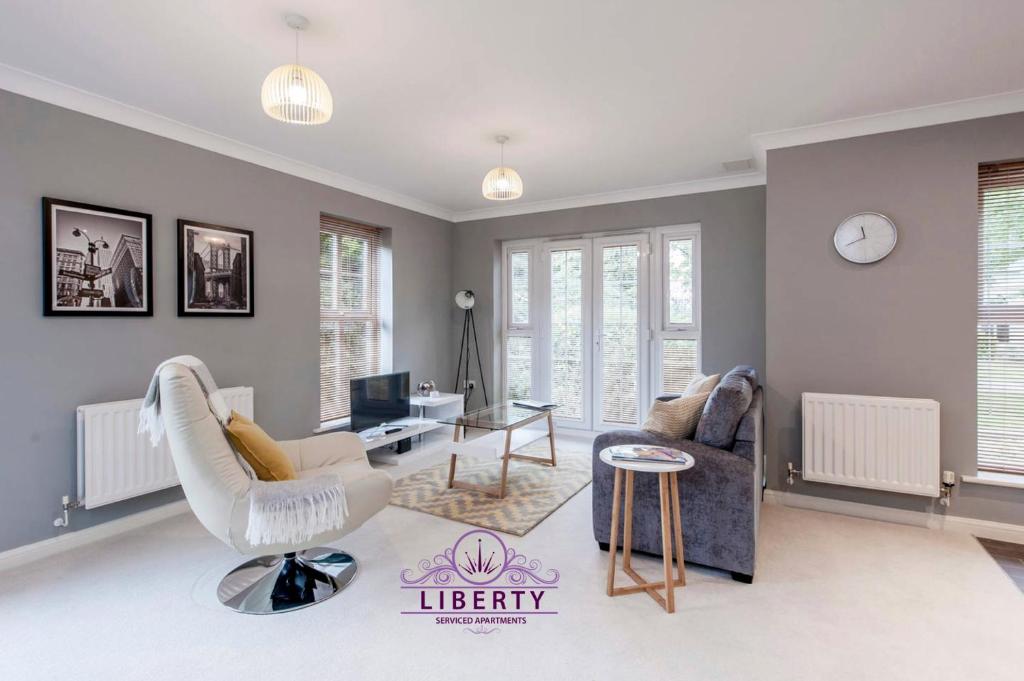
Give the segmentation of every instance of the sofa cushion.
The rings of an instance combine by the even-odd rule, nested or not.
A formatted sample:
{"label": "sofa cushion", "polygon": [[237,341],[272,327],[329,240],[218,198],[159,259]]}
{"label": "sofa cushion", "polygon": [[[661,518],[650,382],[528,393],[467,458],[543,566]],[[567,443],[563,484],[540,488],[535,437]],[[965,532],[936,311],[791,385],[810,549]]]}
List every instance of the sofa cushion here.
{"label": "sofa cushion", "polygon": [[757,380],[756,373],[751,367],[738,367],[725,375],[712,392],[705,406],[694,437],[697,442],[718,448],[731,450],[734,444],[737,427],[741,419],[751,404],[754,386]]}
{"label": "sofa cushion", "polygon": [[266,481],[285,481],[297,479],[295,468],[291,460],[285,452],[262,428],[246,417],[232,410],[231,419],[225,430],[237,452],[252,468],[259,480]]}
{"label": "sofa cushion", "polygon": [[727,375],[731,374],[743,377],[750,385],[752,391],[756,390],[759,385],[757,370],[753,367],[748,365],[738,365],[731,370]]}
{"label": "sofa cushion", "polygon": [[703,393],[708,393],[716,387],[721,377],[720,373],[709,376],[698,373],[688,384],[681,395],[695,395]]}
{"label": "sofa cushion", "polygon": [[646,420],[642,426],[642,430],[653,432],[680,439],[691,439],[694,434],[705,404],[710,394],[710,391],[695,395],[685,395],[670,401],[655,401],[652,405]]}

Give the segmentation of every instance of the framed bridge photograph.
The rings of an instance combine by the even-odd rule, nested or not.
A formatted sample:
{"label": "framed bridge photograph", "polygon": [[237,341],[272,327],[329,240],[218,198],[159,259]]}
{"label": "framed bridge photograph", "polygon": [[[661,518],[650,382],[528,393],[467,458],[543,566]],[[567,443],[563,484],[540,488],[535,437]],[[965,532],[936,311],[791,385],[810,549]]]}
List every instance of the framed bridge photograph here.
{"label": "framed bridge photograph", "polygon": [[254,317],[253,231],[183,219],[178,219],[178,316],[235,316]]}
{"label": "framed bridge photograph", "polygon": [[150,214],[44,197],[43,201],[44,287],[43,315],[48,316],[152,316],[152,218]]}

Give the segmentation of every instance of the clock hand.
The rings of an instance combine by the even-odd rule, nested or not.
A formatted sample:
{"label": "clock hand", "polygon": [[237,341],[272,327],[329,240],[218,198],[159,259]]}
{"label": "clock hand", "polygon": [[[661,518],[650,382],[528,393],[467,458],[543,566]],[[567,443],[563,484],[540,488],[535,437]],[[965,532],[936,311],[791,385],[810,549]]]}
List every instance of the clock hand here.
{"label": "clock hand", "polygon": [[844,246],[849,246],[853,244],[866,239],[866,236],[844,244]]}
{"label": "clock hand", "polygon": [[865,230],[863,225],[862,224],[860,228],[862,235],[862,239],[866,239],[867,238],[866,235]]}

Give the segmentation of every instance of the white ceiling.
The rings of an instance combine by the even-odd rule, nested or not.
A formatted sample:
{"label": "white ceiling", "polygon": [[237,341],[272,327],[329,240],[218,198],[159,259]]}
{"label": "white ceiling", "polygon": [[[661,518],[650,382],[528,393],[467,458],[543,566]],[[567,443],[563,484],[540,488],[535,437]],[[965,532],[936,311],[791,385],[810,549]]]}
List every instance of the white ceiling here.
{"label": "white ceiling", "polygon": [[[1024,3],[1020,0],[731,0],[522,0],[506,3],[471,0],[282,0],[177,0],[0,0],[0,63],[316,167],[326,177],[352,178],[371,195],[398,196],[397,202],[456,218],[495,205],[480,196],[481,177],[498,162],[494,134],[509,134],[505,160],[522,174],[526,190],[517,210],[525,204],[715,178],[725,174],[720,162],[756,156],[751,135],[1024,89]],[[294,39],[281,18],[288,12],[302,12],[313,24],[302,38],[301,61],[321,73],[333,92],[336,112],[328,125],[312,128],[290,127],[263,115],[258,97],[261,81],[273,67],[291,60]]]}

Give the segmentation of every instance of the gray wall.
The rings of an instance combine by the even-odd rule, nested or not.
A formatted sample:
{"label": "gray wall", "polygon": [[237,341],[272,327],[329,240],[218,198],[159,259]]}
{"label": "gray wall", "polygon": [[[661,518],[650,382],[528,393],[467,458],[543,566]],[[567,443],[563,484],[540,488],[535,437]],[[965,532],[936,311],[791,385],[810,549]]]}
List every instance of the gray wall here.
{"label": "gray wall", "polygon": [[[221,386],[253,385],[256,419],[276,438],[308,436],[318,423],[318,220],[320,211],[392,229],[394,283],[394,367],[411,371],[413,380],[450,373],[450,310],[452,227],[450,223],[12,94],[0,90],[0,274],[2,337],[0,348],[0,519],[0,550],[51,537],[61,495],[75,492],[75,408],[80,404],[141,397],[156,364],[169,356],[188,352],[204,358]],[[153,318],[44,318],[41,313],[41,196],[49,196],[153,213],[155,313]],[[197,319],[176,317],[175,222],[179,216],[254,230],[256,316],[251,319]],[[72,514],[72,531],[180,497],[176,489],[99,509]]]}
{"label": "gray wall", "polygon": [[[767,371],[769,379],[766,406],[769,486],[783,490],[785,462],[801,460],[799,397],[805,391],[930,398],[940,401],[942,467],[964,475],[975,472],[976,438],[975,328],[977,284],[977,173],[978,163],[1024,157],[1024,115],[1019,114],[770,151],[766,238]],[[847,215],[866,210],[882,212],[894,220],[900,233],[893,254],[877,264],[862,266],[846,262],[835,253],[832,242],[834,228]],[[975,485],[959,485],[950,514],[1024,524],[1024,491]],[[794,492],[893,507],[944,512],[930,499],[832,485],[797,482]]]}
{"label": "gray wall", "polygon": [[[746,188],[466,222],[456,224],[453,290],[472,289],[478,297],[475,312],[489,390],[494,391],[494,368],[501,361],[493,341],[501,329],[495,317],[494,295],[498,288],[501,242],[506,240],[642,228],[697,222],[701,223],[702,273],[703,371],[723,371],[743,362],[764,370],[764,253],[765,187]],[[461,314],[453,314],[453,338],[458,339],[462,321]]]}

